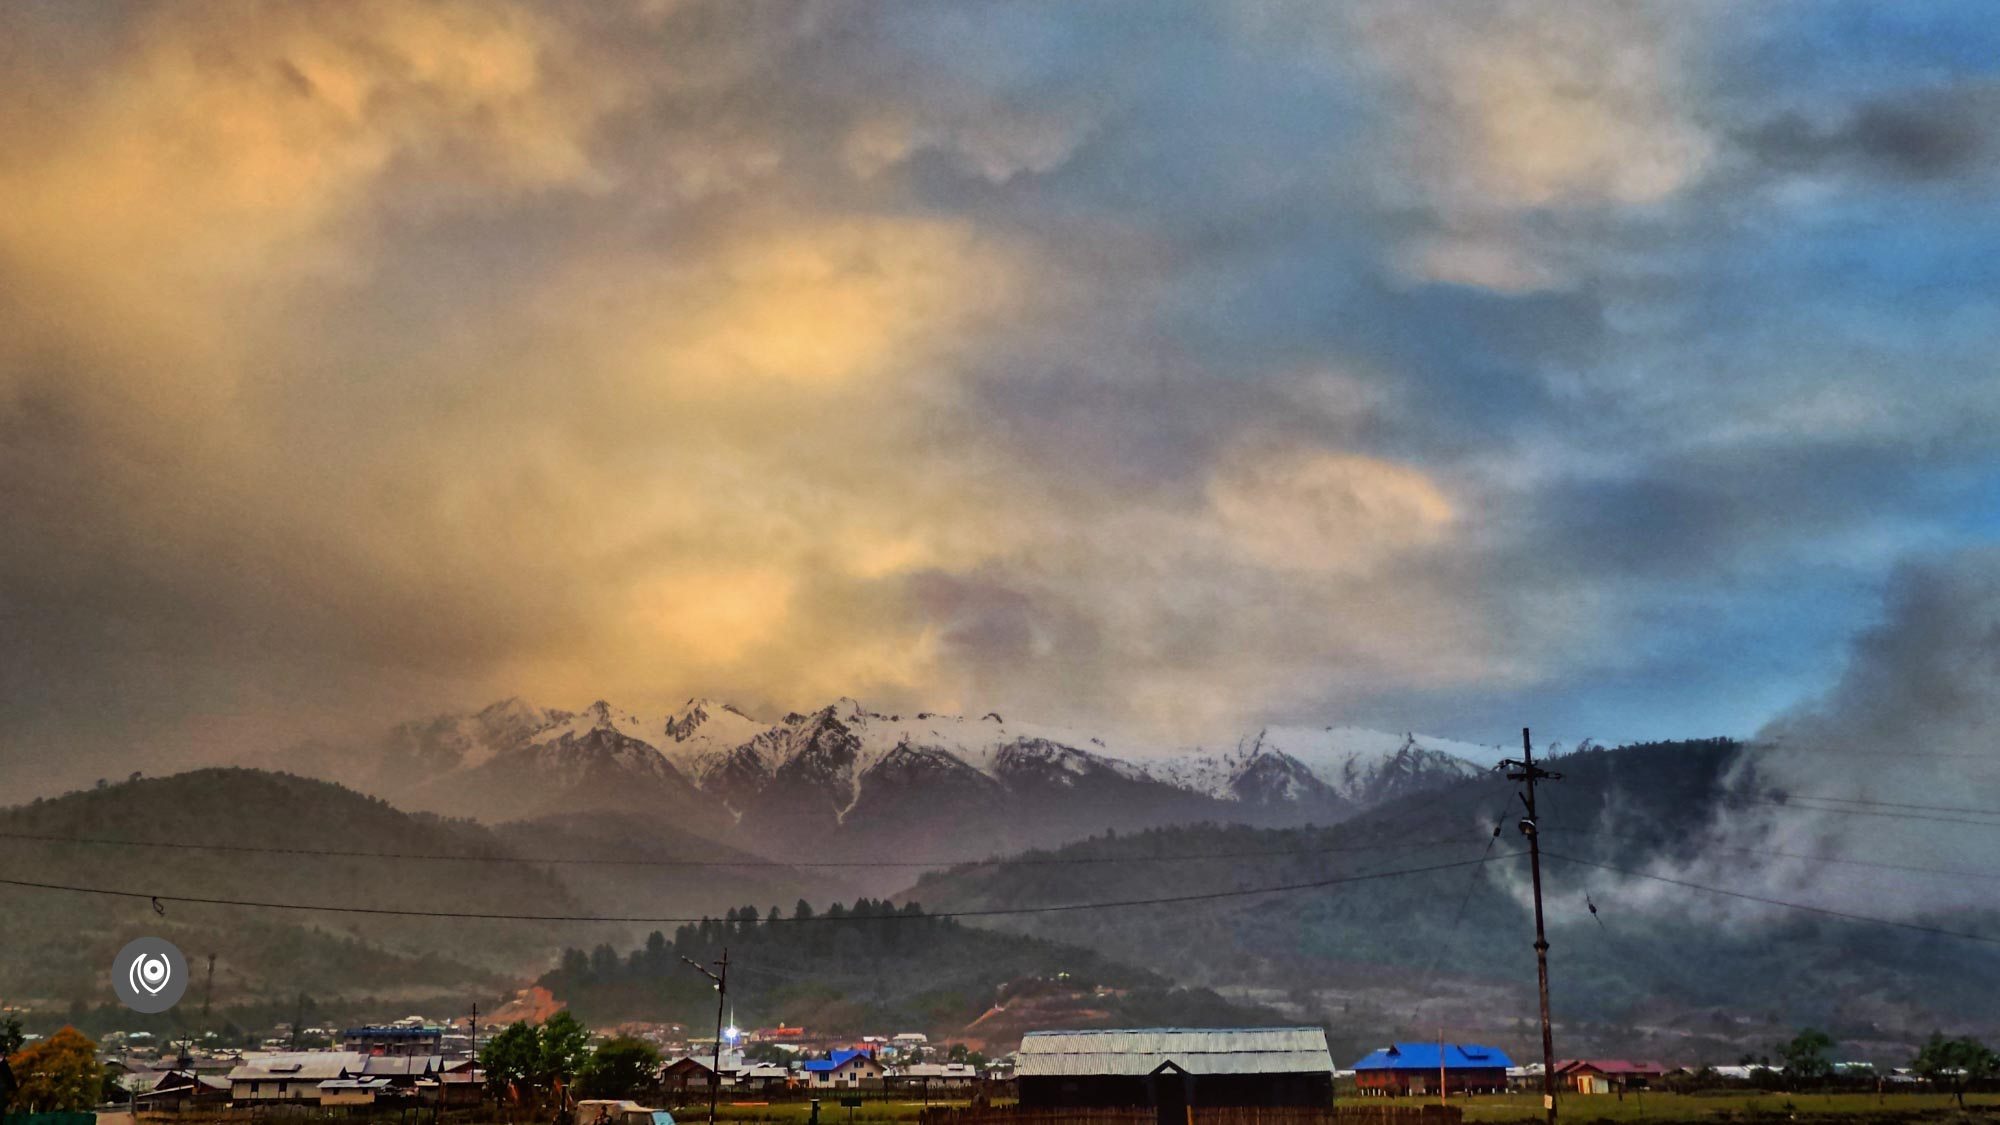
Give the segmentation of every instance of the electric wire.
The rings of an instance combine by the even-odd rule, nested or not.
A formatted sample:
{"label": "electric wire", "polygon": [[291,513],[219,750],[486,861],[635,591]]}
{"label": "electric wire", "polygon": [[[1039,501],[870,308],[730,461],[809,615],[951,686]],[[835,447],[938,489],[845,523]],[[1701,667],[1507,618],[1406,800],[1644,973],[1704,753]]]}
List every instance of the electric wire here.
{"label": "electric wire", "polygon": [[[1823,854],[1737,847],[1703,843],[1702,851],[1757,857],[1791,859],[1871,869],[1962,878],[2000,880],[2000,872],[1931,867],[1882,861],[1862,860]],[[1656,845],[1660,842],[1647,837],[1594,830],[1575,829],[1549,826],[1543,831],[1566,835],[1587,836]]]}
{"label": "electric wire", "polygon": [[1809,904],[1788,901],[1755,894],[1707,885],[1607,863],[1573,857],[1544,850],[1542,856],[1565,862],[1659,882],[1687,889],[1788,909],[1851,921],[1881,925],[1937,936],[1954,938],[1989,944],[2000,945],[2000,937],[1946,929],[1921,923],[1878,917]]}
{"label": "electric wire", "polygon": [[[1459,900],[1451,922],[1445,933],[1443,940],[1436,945],[1431,961],[1425,973],[1417,1002],[1412,1008],[1409,1019],[1414,1026],[1423,1006],[1431,1000],[1436,977],[1446,955],[1456,945],[1456,938],[1465,916],[1471,899],[1478,887],[1484,867],[1475,867]],[[1494,847],[1505,828],[1505,811],[1495,818],[1495,825],[1482,854],[1482,858],[1491,856]]]}
{"label": "electric wire", "polygon": [[1292,857],[1401,848],[1424,848],[1464,842],[1460,837],[1445,837],[1420,841],[1398,840],[1280,850],[1115,856],[1049,856],[991,857],[979,859],[921,859],[891,860],[667,859],[636,857],[556,857],[485,854],[396,852],[67,836],[0,832],[0,839],[59,844],[314,857],[454,862],[505,863],[559,866],[571,865],[682,868],[823,868],[896,869],[1010,866],[1061,866],[1137,862],[1175,862]]}
{"label": "electric wire", "polygon": [[[155,904],[172,903],[280,910],[467,920],[643,924],[691,924],[714,919],[694,917],[575,915],[429,910],[232,899],[72,885],[0,877],[0,885],[41,890],[149,900]],[[974,909],[905,915],[818,915],[777,919],[782,924],[832,923],[1004,916],[1086,911],[1166,905],[1302,891],[1473,866],[1524,854],[1519,852],[1476,859],[1253,888],[1112,901]]]}

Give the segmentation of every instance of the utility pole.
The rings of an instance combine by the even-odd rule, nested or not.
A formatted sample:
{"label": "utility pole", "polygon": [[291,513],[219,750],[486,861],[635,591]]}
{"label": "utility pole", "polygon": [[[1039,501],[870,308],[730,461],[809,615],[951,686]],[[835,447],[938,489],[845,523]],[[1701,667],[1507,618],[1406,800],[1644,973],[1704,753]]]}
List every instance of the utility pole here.
{"label": "utility pole", "polygon": [[1544,1102],[1548,1125],[1555,1125],[1557,1118],[1547,955],[1549,945],[1545,933],[1535,782],[1559,780],[1562,775],[1537,766],[1533,759],[1530,729],[1523,727],[1523,758],[1503,760],[1499,765],[1508,771],[1507,778],[1525,784],[1521,797],[1527,814],[1519,823],[1520,830],[1529,843],[1533,892],[1541,1027],[1544,1070],[1543,1074]]}
{"label": "utility pole", "polygon": [[216,955],[210,952],[207,956],[207,967],[201,1016],[204,1031],[210,1030],[208,1026]]}
{"label": "utility pole", "polygon": [[1439,1027],[1437,1041],[1439,1058],[1440,1096],[1440,1107],[1448,1106],[1448,1080],[1442,1028]]}
{"label": "utility pole", "polygon": [[718,993],[718,1002],[715,1032],[715,1044],[711,1082],[711,1094],[707,1121],[709,1125],[715,1125],[720,1084],[720,1066],[723,1038],[722,1033],[726,999],[726,982],[728,967],[728,953],[725,945],[720,959],[713,963],[721,969],[719,973],[683,955],[681,959],[712,980]]}
{"label": "utility pole", "polygon": [[479,1007],[476,1000],[472,1005],[469,1023],[471,1060],[470,1069],[476,1093],[476,1104],[483,1109],[483,1093],[484,1083],[481,1079],[479,1066],[477,1037],[478,1029]]}

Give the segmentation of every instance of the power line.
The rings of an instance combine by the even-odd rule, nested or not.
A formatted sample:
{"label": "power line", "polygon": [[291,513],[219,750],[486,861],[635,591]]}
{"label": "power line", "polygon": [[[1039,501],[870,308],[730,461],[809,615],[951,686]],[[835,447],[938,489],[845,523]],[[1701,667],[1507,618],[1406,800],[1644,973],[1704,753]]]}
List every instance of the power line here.
{"label": "power line", "polygon": [[1688,889],[1789,909],[1852,921],[1883,925],[1926,934],[2000,945],[2000,937],[1957,931],[1911,922],[1859,914],[1831,908],[1776,899],[1749,893],[1720,888],[1610,864],[1545,852],[1548,857],[1566,862],[1660,882]]}
{"label": "power line", "polygon": [[[1705,791],[1736,802],[1802,811],[1834,813],[1901,820],[2000,828],[2000,819],[1982,820],[1963,817],[1926,815],[1931,812],[1969,813],[2000,818],[2000,810],[1975,809],[1961,806],[1933,806],[1855,798],[1793,793],[1778,790],[1782,798],[1737,790],[1718,785],[1704,786]],[[1838,802],[1844,804],[1882,807],[1846,807],[1830,808],[1805,802]],[[1601,788],[1618,785],[1619,779],[1607,776],[1596,782]]]}
{"label": "power line", "polygon": [[1717,787],[1713,791],[1725,797],[1749,804],[1797,811],[1831,813],[1915,822],[1941,823],[1994,828],[2000,828],[2000,820],[1980,820],[1961,817],[1938,816],[1921,813],[1867,808],[1831,807],[1804,802],[1826,799],[1801,796],[1787,795],[1784,800],[1734,792]]}
{"label": "power line", "polygon": [[[1764,754],[1789,753],[1868,758],[1881,758],[1881,754],[1876,750],[1774,743],[1745,742],[1738,745],[1740,749]],[[2000,765],[2000,758],[1992,754],[1910,750],[1898,750],[1894,757],[1977,762]]]}
{"label": "power line", "polygon": [[[1431,961],[1426,971],[1418,1000],[1410,1014],[1410,1023],[1414,1025],[1423,1007],[1431,998],[1437,975],[1447,954],[1456,943],[1457,934],[1466,914],[1471,899],[1479,885],[1481,870],[1475,868],[1461,897],[1442,941],[1435,944]],[[1505,827],[1505,808],[1496,816],[1494,828],[1481,855],[1490,856]]]}
{"label": "power line", "polygon": [[[1082,911],[1163,905],[1292,892],[1461,868],[1525,854],[1515,853],[1409,868],[1269,886],[1151,898],[1000,908],[988,908],[906,915],[819,915],[776,919],[779,923],[856,922],[1002,916]],[[186,904],[299,911],[474,920],[649,924],[689,924],[716,920],[710,917],[673,917],[519,914],[365,907],[230,899],[123,890],[1,878],[0,885],[35,889]]]}
{"label": "power line", "polygon": [[[2000,872],[1941,868],[1854,859],[1830,855],[1703,844],[1701,850],[1758,857],[1794,859],[1873,869],[1954,877],[1993,880],[2000,879]],[[1553,831],[1567,835],[1580,835],[1623,840],[1636,843],[1657,845],[1659,841],[1647,837],[1591,830],[1545,827],[1544,831]]]}
{"label": "power line", "polygon": [[165,841],[154,841],[0,832],[0,839],[65,844],[320,857],[426,861],[659,867],[672,868],[942,868],[1011,865],[1036,866],[1277,858],[1401,848],[1421,848],[1466,842],[1456,836],[1420,841],[1392,841],[1281,850],[1116,856],[1026,856],[1013,858],[878,860],[779,860],[758,858],[721,860],[624,857],[548,857],[477,854],[394,852]]}
{"label": "power line", "polygon": [[2000,810],[1976,808],[1963,806],[1947,806],[1888,801],[1878,799],[1812,794],[1786,794],[1794,799],[1930,812],[1971,814],[1985,816],[2000,817]]}

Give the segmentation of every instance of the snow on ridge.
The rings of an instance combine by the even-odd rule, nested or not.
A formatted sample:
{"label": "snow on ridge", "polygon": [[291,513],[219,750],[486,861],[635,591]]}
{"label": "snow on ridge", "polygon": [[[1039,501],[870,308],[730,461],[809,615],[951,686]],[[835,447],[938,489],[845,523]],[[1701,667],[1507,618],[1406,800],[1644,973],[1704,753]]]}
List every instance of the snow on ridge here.
{"label": "snow on ridge", "polygon": [[695,698],[689,700],[662,723],[654,744],[667,759],[699,783],[727,761],[733,753],[774,726],[756,719],[728,703],[708,698]]}
{"label": "snow on ridge", "polygon": [[1483,770],[1491,767],[1507,753],[1502,748],[1411,733],[1401,733],[1351,726],[1307,727],[1266,727],[1261,737],[1265,745],[1281,750],[1317,771],[1321,761],[1329,760],[1341,762],[1388,759],[1408,745],[1461,759]]}
{"label": "snow on ridge", "polygon": [[[1362,796],[1406,747],[1425,752],[1415,764],[1426,774],[1458,772],[1450,763],[1462,762],[1467,776],[1491,767],[1506,751],[1473,743],[1349,726],[1262,728],[1224,750],[1182,749],[1106,740],[1079,728],[1021,720],[990,711],[976,716],[924,711],[884,713],[846,696],[819,708],[769,723],[715,698],[692,698],[669,714],[649,716],[623,710],[602,699],[577,712],[539,709],[511,697],[473,714],[432,720],[429,726],[465,752],[458,768],[471,769],[514,747],[535,748],[547,756],[567,740],[606,729],[649,748],[667,764],[704,789],[728,766],[740,780],[746,773],[770,778],[813,744],[814,727],[831,719],[854,738],[853,759],[831,764],[851,808],[870,774],[900,747],[947,756],[988,777],[998,777],[1003,759],[1015,764],[1040,759],[1072,775],[1101,768],[1133,780],[1152,781],[1217,800],[1238,800],[1238,781],[1264,757],[1279,753],[1343,796]],[[1288,794],[1300,787],[1295,778],[1284,785]]]}
{"label": "snow on ridge", "polygon": [[1444,755],[1444,761],[1432,763],[1441,770],[1453,768],[1445,762],[1463,762],[1466,777],[1491,767],[1504,753],[1497,748],[1451,740],[1351,726],[1322,727],[1268,727],[1238,741],[1234,748],[1218,752],[1198,749],[1146,762],[1147,771],[1158,780],[1223,800],[1236,799],[1235,783],[1260,757],[1279,753],[1297,762],[1320,781],[1346,797],[1360,796],[1356,789],[1376,777],[1383,766],[1407,748]]}
{"label": "snow on ridge", "polygon": [[534,732],[528,740],[533,744],[557,743],[570,738],[581,738],[597,730],[607,730],[649,745],[656,745],[661,739],[660,730],[665,724],[620,709],[599,699],[581,711],[566,716]]}

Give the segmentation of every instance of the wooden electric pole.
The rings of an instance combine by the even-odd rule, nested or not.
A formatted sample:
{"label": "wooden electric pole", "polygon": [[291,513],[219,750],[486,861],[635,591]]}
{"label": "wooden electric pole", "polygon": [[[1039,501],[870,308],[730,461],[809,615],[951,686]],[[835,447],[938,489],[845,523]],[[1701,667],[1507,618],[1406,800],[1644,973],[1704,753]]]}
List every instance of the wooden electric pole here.
{"label": "wooden electric pole", "polygon": [[476,1104],[483,1109],[483,1095],[484,1083],[478,1056],[478,1029],[479,1007],[475,1000],[472,1005],[469,1020],[470,1046],[470,1074],[473,1080],[476,1093]]}
{"label": "wooden electric pole", "polygon": [[1561,774],[1544,769],[1534,764],[1530,729],[1523,727],[1523,758],[1519,760],[1505,759],[1500,765],[1508,770],[1508,778],[1525,784],[1521,798],[1526,808],[1526,816],[1520,821],[1519,828],[1529,843],[1533,893],[1542,1044],[1544,1104],[1548,1125],[1555,1125],[1557,1117],[1547,952],[1549,947],[1545,932],[1542,883],[1539,856],[1539,830],[1537,820],[1536,781],[1560,780]]}
{"label": "wooden electric pole", "polygon": [[718,1004],[715,1031],[714,1067],[711,1077],[711,1093],[707,1121],[709,1125],[715,1125],[721,1079],[720,1072],[720,1063],[722,1055],[723,1027],[726,999],[726,982],[728,967],[728,953],[724,946],[721,958],[713,963],[720,969],[719,973],[683,955],[681,959],[712,980],[718,993]]}

